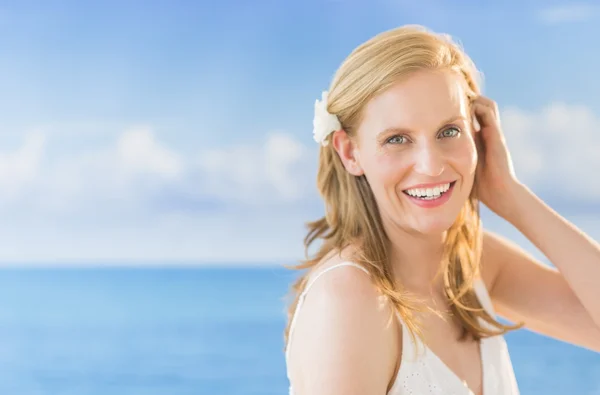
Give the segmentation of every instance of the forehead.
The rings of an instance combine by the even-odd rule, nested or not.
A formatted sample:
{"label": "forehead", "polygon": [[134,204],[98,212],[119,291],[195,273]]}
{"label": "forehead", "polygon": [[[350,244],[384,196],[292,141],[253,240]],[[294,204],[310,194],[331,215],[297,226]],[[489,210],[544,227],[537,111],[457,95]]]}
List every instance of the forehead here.
{"label": "forehead", "polygon": [[465,80],[458,74],[449,70],[442,70],[438,71],[419,71],[400,81],[384,92],[371,100],[366,106],[363,118],[363,126],[370,130],[375,129],[376,132],[389,127],[400,127],[412,129],[439,127],[439,122],[454,116],[462,115],[467,117],[467,99],[465,89]]}

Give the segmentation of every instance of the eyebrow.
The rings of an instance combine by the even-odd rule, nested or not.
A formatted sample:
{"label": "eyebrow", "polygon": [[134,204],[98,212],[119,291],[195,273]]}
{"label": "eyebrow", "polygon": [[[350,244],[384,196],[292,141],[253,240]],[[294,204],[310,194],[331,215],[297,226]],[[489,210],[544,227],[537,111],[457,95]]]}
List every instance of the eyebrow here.
{"label": "eyebrow", "polygon": [[[379,133],[378,132],[377,138],[382,137],[380,136],[385,135],[393,133],[411,133],[412,131],[411,130],[406,128],[390,127],[391,128],[386,128],[386,129]],[[447,125],[458,120],[461,120],[468,121],[468,120],[465,116],[461,115],[455,115],[450,117],[441,123],[439,128],[436,130],[438,130]]]}

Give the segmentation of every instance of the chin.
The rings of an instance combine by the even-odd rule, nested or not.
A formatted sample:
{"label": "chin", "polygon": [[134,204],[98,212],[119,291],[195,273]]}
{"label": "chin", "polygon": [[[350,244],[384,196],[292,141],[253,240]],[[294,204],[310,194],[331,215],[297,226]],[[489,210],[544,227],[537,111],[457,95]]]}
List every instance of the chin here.
{"label": "chin", "polygon": [[446,221],[442,221],[438,220],[430,223],[424,223],[416,224],[412,226],[408,226],[410,230],[411,228],[413,232],[420,234],[424,236],[437,236],[442,234],[450,229],[454,222],[450,220]]}
{"label": "chin", "polygon": [[402,229],[411,234],[425,236],[435,236],[440,235],[449,230],[453,226],[456,221],[459,211],[451,213],[448,212],[429,215],[422,215],[424,214],[408,217],[401,217],[397,223]]}
{"label": "chin", "polygon": [[415,211],[406,212],[397,218],[397,224],[406,231],[411,234],[427,236],[433,236],[442,234],[450,229],[456,221],[462,209],[462,205],[459,206],[456,201],[449,202],[449,205],[440,210],[441,207],[433,211],[427,212],[429,210],[417,208]]}

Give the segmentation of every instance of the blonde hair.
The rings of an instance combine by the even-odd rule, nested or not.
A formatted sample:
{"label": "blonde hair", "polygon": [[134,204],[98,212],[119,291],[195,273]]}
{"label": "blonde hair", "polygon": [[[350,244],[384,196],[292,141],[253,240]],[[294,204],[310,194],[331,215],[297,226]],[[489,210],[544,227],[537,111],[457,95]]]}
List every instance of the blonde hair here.
{"label": "blonde hair", "polygon": [[[315,266],[332,251],[340,251],[351,245],[356,252],[353,259],[368,270],[374,284],[381,294],[385,295],[408,327],[412,338],[423,335],[415,312],[429,310],[393,280],[391,264],[389,260],[389,241],[384,230],[376,202],[365,176],[353,176],[346,170],[332,144],[320,148],[317,181],[318,189],[325,203],[326,213],[324,217],[307,224],[309,230],[304,241],[307,259],[293,269],[306,269]],[[352,136],[356,133],[365,105],[373,98],[416,71],[448,69],[456,72],[465,78],[469,99],[480,94],[480,76],[473,62],[448,35],[434,33],[419,25],[408,25],[380,33],[354,49],[337,70],[330,86],[327,111],[337,116],[345,132]],[[446,294],[450,302],[452,312],[463,326],[463,338],[469,335],[477,339],[505,333],[520,326],[507,326],[496,321],[480,304],[473,288],[473,282],[478,275],[482,240],[482,232],[476,188],[473,188],[456,221],[447,232],[444,249],[445,253],[440,272],[443,276]],[[298,277],[291,290],[294,297],[288,311],[288,321],[284,335],[286,346],[288,341],[290,320],[295,311],[299,296],[306,285],[308,273]],[[308,258],[308,249],[319,238],[324,242],[312,258]],[[491,328],[481,324],[479,318],[490,324]]]}

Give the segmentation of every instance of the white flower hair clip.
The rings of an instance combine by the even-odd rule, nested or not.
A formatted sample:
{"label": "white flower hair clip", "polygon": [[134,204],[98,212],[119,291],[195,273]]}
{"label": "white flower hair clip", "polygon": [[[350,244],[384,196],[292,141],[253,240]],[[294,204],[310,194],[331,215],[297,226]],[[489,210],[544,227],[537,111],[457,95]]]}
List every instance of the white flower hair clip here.
{"label": "white flower hair clip", "polygon": [[328,100],[328,92],[323,90],[321,101],[317,99],[315,102],[315,112],[313,122],[313,136],[315,141],[323,146],[327,146],[328,144],[327,136],[333,132],[341,129],[341,125],[336,115],[332,114],[327,111]]}

